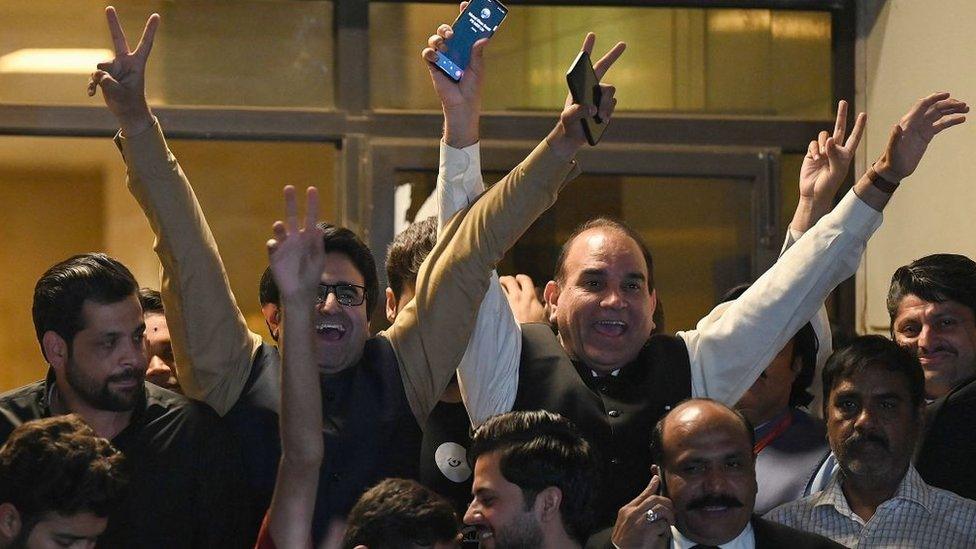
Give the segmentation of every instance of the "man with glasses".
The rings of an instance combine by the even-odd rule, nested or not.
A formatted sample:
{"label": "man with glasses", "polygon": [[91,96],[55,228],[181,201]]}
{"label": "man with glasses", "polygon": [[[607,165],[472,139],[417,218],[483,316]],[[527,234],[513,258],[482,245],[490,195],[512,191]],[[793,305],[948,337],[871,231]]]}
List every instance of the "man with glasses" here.
{"label": "man with glasses", "polygon": [[[325,257],[314,307],[299,307],[313,331],[314,358],[321,374],[324,439],[329,450],[320,468],[313,526],[316,542],[332,518],[343,517],[366,488],[385,477],[415,477],[419,458],[420,426],[443,392],[465,350],[493,266],[535,218],[554,201],[556,193],[575,172],[574,152],[585,142],[579,123],[586,110],[570,104],[546,141],[491,191],[517,204],[500,205],[478,200],[466,216],[457,216],[443,228],[441,243],[433,250],[418,274],[415,298],[399,313],[393,327],[370,339],[366,328],[378,294],[376,269],[371,251],[348,229],[326,225],[319,227],[324,244]],[[280,447],[277,424],[280,406],[279,351],[248,330],[234,299],[216,244],[185,175],[167,148],[160,129],[146,102],[144,88],[145,67],[159,18],[151,16],[139,46],[130,52],[114,9],[106,9],[115,48],[116,59],[98,65],[88,91],[101,88],[107,105],[122,127],[117,142],[127,163],[129,188],[145,212],[157,238],[155,247],[163,267],[162,293],[185,394],[206,401],[230,422],[244,445],[254,501],[254,526],[258,525],[273,488]],[[444,268],[446,243],[487,241],[493,253],[450,258],[454,268],[483,275],[476,285],[468,284]],[[500,228],[485,228],[484,220],[495,213],[488,208],[513,210],[507,213],[523,221]],[[277,239],[296,221],[291,217],[273,228]],[[613,108],[610,92],[600,113],[608,118]],[[288,198],[290,212],[294,212],[294,193]],[[480,48],[471,63],[481,63]],[[287,293],[278,281],[283,303]],[[445,127],[452,127],[449,112]]]}

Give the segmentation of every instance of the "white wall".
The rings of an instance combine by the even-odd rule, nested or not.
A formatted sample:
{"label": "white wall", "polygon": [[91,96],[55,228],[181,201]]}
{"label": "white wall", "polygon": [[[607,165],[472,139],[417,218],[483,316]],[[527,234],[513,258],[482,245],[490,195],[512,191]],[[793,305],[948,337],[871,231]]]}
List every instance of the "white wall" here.
{"label": "white wall", "polygon": [[[973,55],[976,50],[976,2],[968,0],[862,0],[858,2],[857,106],[868,113],[868,126],[857,163],[857,174],[862,173],[881,153],[893,125],[919,98],[936,91],[948,91],[976,107],[976,66]],[[860,332],[887,332],[889,320],[885,305],[885,298],[891,275],[896,268],[924,255],[941,252],[959,253],[976,258],[976,119],[970,115],[970,122],[946,131],[935,138],[915,174],[905,180],[886,210],[884,224],[871,240],[858,274],[857,322]]]}

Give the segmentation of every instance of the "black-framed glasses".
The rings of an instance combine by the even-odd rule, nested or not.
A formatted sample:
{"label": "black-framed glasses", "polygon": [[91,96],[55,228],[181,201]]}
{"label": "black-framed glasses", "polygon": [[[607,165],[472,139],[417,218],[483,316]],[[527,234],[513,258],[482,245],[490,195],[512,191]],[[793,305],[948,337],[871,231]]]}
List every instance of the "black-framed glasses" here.
{"label": "black-framed glasses", "polygon": [[358,306],[363,304],[366,298],[366,287],[358,285],[342,283],[343,284],[328,284],[320,283],[318,287],[318,292],[315,299],[317,305],[326,302],[330,292],[335,294],[337,301],[344,306]]}

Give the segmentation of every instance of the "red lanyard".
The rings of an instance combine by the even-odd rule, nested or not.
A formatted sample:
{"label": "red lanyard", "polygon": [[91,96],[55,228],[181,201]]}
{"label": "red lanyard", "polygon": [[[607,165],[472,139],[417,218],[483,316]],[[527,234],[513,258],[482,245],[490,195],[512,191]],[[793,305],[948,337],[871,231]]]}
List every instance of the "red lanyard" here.
{"label": "red lanyard", "polygon": [[757,455],[766,447],[785,432],[791,425],[793,421],[793,414],[790,410],[784,417],[779,420],[763,438],[756,442],[754,446],[754,455]]}

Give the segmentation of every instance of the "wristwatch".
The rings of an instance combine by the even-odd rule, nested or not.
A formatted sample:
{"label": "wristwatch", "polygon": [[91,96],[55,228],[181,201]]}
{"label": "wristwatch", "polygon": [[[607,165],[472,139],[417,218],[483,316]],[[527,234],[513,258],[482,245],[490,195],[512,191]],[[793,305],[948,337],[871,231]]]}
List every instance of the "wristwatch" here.
{"label": "wristwatch", "polygon": [[878,189],[888,194],[892,194],[899,186],[900,182],[893,182],[885,178],[874,169],[874,163],[867,171],[866,175],[873,186]]}

